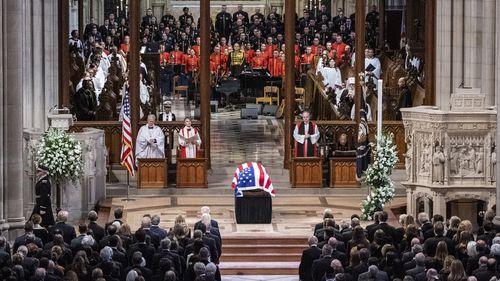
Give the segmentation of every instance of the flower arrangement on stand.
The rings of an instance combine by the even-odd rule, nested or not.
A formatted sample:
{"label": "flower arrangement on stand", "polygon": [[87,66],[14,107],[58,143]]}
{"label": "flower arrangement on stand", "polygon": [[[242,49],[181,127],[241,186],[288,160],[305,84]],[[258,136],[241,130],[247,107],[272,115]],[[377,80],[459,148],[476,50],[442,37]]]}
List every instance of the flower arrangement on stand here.
{"label": "flower arrangement on stand", "polygon": [[370,188],[370,193],[365,200],[361,202],[362,219],[367,220],[372,220],[374,212],[383,210],[385,204],[393,199],[394,195],[394,185],[390,177],[398,159],[397,155],[396,146],[393,139],[394,138],[392,134],[387,135],[383,134],[379,139],[377,144],[371,144],[374,149],[374,160],[372,164],[371,163],[360,180]]}
{"label": "flower arrangement on stand", "polygon": [[83,176],[83,165],[82,150],[80,144],[71,136],[61,129],[55,128],[49,128],[44,134],[36,152],[35,160],[35,164],[46,166],[49,170],[49,174],[52,180],[59,184],[68,181],[76,182]]}

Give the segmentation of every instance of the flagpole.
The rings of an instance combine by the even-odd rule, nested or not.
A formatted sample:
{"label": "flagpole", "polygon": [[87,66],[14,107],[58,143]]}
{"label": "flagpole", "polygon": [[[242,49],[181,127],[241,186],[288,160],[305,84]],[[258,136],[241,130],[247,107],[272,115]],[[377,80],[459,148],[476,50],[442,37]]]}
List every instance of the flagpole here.
{"label": "flagpole", "polygon": [[129,176],[129,172],[127,169],[127,197],[121,200],[124,201],[135,201],[135,199],[129,197],[130,181]]}

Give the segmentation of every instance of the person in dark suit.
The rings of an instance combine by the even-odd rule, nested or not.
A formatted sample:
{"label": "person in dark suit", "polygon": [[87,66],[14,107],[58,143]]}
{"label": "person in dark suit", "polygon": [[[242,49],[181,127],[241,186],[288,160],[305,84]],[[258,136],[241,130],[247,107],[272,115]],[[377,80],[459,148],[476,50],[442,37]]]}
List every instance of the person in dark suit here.
{"label": "person in dark suit", "polygon": [[153,260],[152,269],[154,273],[159,268],[160,260],[164,258],[168,258],[171,262],[171,265],[175,270],[180,277],[182,277],[182,272],[183,274],[184,269],[182,266],[181,258],[177,253],[173,252],[170,249],[171,245],[171,241],[169,238],[165,238],[160,242],[160,246],[157,253],[154,255]]}
{"label": "person in dark suit", "polygon": [[88,77],[83,80],[82,84],[82,88],[79,89],[76,93],[73,100],[74,112],[78,121],[91,121],[95,120],[97,107],[97,102],[96,93],[95,93],[91,78]]}
{"label": "person in dark suit", "polygon": [[337,249],[339,241],[334,237],[330,237],[328,241],[328,245],[330,245],[332,249],[331,257],[340,261],[341,262],[343,267],[347,267],[347,258],[346,254],[342,252]]}
{"label": "person in dark suit", "polygon": [[[116,208],[114,211],[114,217],[115,219],[113,221],[106,223],[105,227],[106,231],[108,230],[108,226],[112,224],[115,224],[117,228],[123,224],[122,218],[123,216],[123,209],[121,208]],[[108,234],[109,236],[109,233]]]}
{"label": "person in dark suit", "polygon": [[[203,214],[207,214],[211,215],[210,212],[210,208],[208,206],[205,206],[201,207],[201,213],[203,217]],[[213,228],[215,228],[219,229],[219,226],[217,221],[212,218],[211,218],[210,222]],[[196,229],[198,224],[200,224],[202,223],[201,219],[200,221],[196,222],[194,228]]]}
{"label": "person in dark suit", "polygon": [[367,237],[370,242],[373,242],[374,232],[375,234],[375,229],[374,229],[379,223],[379,216],[380,212],[375,212],[374,215],[374,223],[366,226],[366,230],[368,235]]}
{"label": "person in dark suit", "polygon": [[379,224],[372,229],[376,231],[380,229],[383,230],[387,237],[388,238],[389,238],[391,242],[395,243],[397,238],[396,229],[392,226],[387,223],[388,215],[388,213],[382,210],[379,214]]}
{"label": "person in dark suit", "polygon": [[422,212],[418,214],[417,218],[420,225],[420,231],[422,235],[423,236],[428,230],[433,228],[433,226],[429,219],[429,215],[427,213],[423,212]]}
{"label": "person in dark suit", "polygon": [[25,223],[24,229],[25,233],[20,236],[18,236],[15,240],[13,247],[13,252],[15,253],[20,246],[29,244],[30,243],[35,243],[39,248],[43,248],[43,244],[42,240],[34,235],[33,230],[33,222],[29,221]]}
{"label": "person in dark suit", "polygon": [[317,245],[318,241],[317,237],[311,236],[308,240],[309,248],[303,251],[301,258],[301,261],[299,267],[299,276],[301,281],[313,281],[312,276],[312,265],[315,260],[320,258],[322,251]]}
{"label": "person in dark suit", "polygon": [[36,204],[33,211],[32,216],[35,214],[39,214],[42,218],[41,222],[41,226],[45,227],[45,228],[54,224],[54,218],[51,205],[51,185],[49,177],[49,169],[42,165],[37,166],[37,176],[38,180],[35,187],[35,194]]}
{"label": "person in dark suit", "polygon": [[448,251],[448,254],[453,255],[455,250],[455,245],[453,241],[449,238],[445,236],[444,237],[445,226],[444,228],[444,223],[440,221],[434,223],[433,231],[435,234],[435,236],[430,238],[426,239],[423,246],[424,248],[424,252],[430,257],[434,257],[436,250],[437,246],[440,241],[444,241],[446,243]]}
{"label": "person in dark suit", "polygon": [[488,260],[487,258],[486,266],[480,268],[472,272],[472,276],[476,277],[478,281],[489,281],[492,277],[496,277],[496,278],[500,277],[500,273],[496,271],[497,264],[497,260],[494,258],[489,258]]}
{"label": "person in dark suit", "polygon": [[323,215],[323,221],[321,223],[317,223],[315,226],[313,233],[317,233],[315,232],[321,229],[324,228],[324,221],[327,217],[328,218],[334,219],[333,212],[331,209],[328,208],[324,210]]}
{"label": "person in dark suit", "polygon": [[135,233],[135,239],[137,243],[130,245],[130,246],[127,252],[128,261],[131,262],[132,265],[136,265],[133,260],[134,257],[136,252],[140,252],[141,254],[141,259],[143,256],[146,262],[146,265],[151,265],[152,263],[155,251],[154,247],[146,243],[146,233],[143,229],[139,228]]}
{"label": "person in dark suit", "polygon": [[76,233],[74,227],[70,225],[66,224],[69,215],[67,211],[60,211],[57,215],[57,223],[49,228],[49,232],[53,235],[55,234],[56,230],[60,230],[63,236],[64,240],[65,243],[69,245],[71,244],[72,239],[76,238]]}
{"label": "person in dark suit", "polygon": [[83,239],[86,235],[87,230],[87,226],[84,224],[80,224],[79,227],[79,235],[75,238],[71,240],[70,247],[74,255],[75,254],[78,252],[78,251],[83,249],[82,241]]}
{"label": "person in dark suit", "polygon": [[358,276],[368,271],[368,266],[369,268],[368,261],[369,257],[370,259],[370,253],[368,248],[363,248],[359,250],[360,263],[352,269],[352,273],[354,280],[358,280]]}
{"label": "person in dark suit", "polygon": [[[209,249],[210,253],[210,260],[216,264],[220,263],[219,262],[219,255],[217,251],[217,246],[215,240],[205,235],[206,231],[206,227],[202,224],[199,229],[194,231],[193,237],[200,237],[203,241],[204,245]],[[198,230],[201,234],[195,235]]]}
{"label": "person in dark suit", "polygon": [[416,264],[414,268],[406,271],[406,275],[409,275],[413,277],[414,278],[416,278],[416,275],[426,270],[425,265],[425,256],[423,253],[419,253],[415,255],[415,262]]}
{"label": "person in dark suit", "polygon": [[368,271],[359,275],[358,280],[359,281],[377,280],[378,281],[389,281],[389,278],[386,272],[379,270],[377,266],[376,265],[373,265],[369,266]]}
{"label": "person in dark suit", "polygon": [[112,235],[109,239],[109,247],[112,249],[113,253],[112,259],[117,262],[121,264],[123,268],[128,267],[129,263],[127,259],[126,254],[123,249],[119,249],[118,246],[119,240],[119,236],[117,235]]}
{"label": "person in dark suit", "polygon": [[[137,270],[141,272],[145,280],[151,280],[153,274],[152,270],[146,267],[141,265],[143,262],[143,257],[141,252],[140,251],[136,251],[132,253],[131,258],[131,263],[132,265],[126,268],[125,267],[124,273],[126,277],[130,271],[133,270]],[[146,265],[148,264],[146,260]],[[136,279],[131,279],[134,280]]]}
{"label": "person in dark suit", "polygon": [[40,225],[42,221],[42,217],[38,214],[33,214],[31,218],[31,222],[32,221],[34,226],[33,231],[36,237],[40,238],[42,240],[43,244],[47,243],[50,241],[50,237],[47,229],[44,227]]}
{"label": "person in dark suit", "polygon": [[101,239],[105,236],[105,230],[101,225],[97,224],[98,216],[96,211],[93,210],[88,213],[88,218],[89,222],[87,226],[88,229],[93,231],[92,232],[93,236],[97,243],[99,243]]}
{"label": "person in dark suit", "polygon": [[313,261],[311,272],[312,272],[312,280],[316,281],[317,280],[321,280],[321,279],[326,272],[330,267],[330,264],[333,259],[331,255],[333,250],[331,246],[327,244],[325,245],[324,245],[322,249],[322,253],[321,257]]}

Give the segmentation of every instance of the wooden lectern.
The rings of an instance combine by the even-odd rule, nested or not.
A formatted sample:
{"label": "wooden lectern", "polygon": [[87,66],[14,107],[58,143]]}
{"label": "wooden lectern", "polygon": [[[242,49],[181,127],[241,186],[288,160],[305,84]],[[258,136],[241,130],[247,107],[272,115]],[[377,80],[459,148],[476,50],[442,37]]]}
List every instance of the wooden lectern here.
{"label": "wooden lectern", "polygon": [[356,179],[356,157],[333,157],[329,159],[330,163],[330,187],[340,188],[345,187],[360,187],[359,183]]}
{"label": "wooden lectern", "polygon": [[138,173],[137,188],[163,188],[167,186],[167,162],[165,158],[137,158],[138,166]]}
{"label": "wooden lectern", "polygon": [[318,188],[322,187],[322,158],[318,157],[293,157],[292,160],[291,176],[292,178],[292,188]]}
{"label": "wooden lectern", "polygon": [[[207,163],[206,158],[199,156],[203,156],[203,151],[199,151],[197,158],[182,158],[178,157],[177,161],[176,184],[177,188],[208,188],[207,171]],[[179,150],[176,155],[180,155]]]}

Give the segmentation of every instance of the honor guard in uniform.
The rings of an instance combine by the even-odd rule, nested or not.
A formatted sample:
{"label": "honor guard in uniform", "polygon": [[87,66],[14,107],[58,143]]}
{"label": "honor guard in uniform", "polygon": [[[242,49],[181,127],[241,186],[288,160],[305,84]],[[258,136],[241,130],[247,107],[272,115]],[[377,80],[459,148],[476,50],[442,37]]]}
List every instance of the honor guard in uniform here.
{"label": "honor guard in uniform", "polygon": [[32,214],[39,214],[42,218],[42,222],[41,224],[44,228],[55,224],[54,217],[52,212],[51,199],[51,184],[49,178],[49,169],[43,165],[39,165],[37,169],[37,176],[38,180],[35,187],[35,201],[36,203]]}
{"label": "honor guard in uniform", "polygon": [[227,7],[226,5],[222,5],[221,10],[216,16],[215,30],[218,32],[221,37],[229,38],[229,36],[231,33],[232,19],[230,14],[226,11]]}

